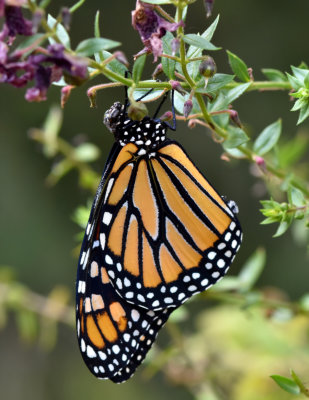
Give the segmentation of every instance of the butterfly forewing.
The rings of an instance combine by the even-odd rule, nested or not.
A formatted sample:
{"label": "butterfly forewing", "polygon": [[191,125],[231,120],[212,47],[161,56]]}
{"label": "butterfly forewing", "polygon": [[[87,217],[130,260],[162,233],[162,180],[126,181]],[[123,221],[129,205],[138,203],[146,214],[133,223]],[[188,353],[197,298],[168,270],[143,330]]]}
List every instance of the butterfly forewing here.
{"label": "butterfly forewing", "polygon": [[212,285],[226,273],[239,247],[241,240],[241,231],[239,223],[233,212],[197,169],[177,142],[167,141],[152,153],[139,155],[137,145],[129,144],[123,147],[116,160],[110,176],[101,215],[102,222],[100,235],[103,240],[102,253],[109,276],[116,290],[126,301],[152,310],[156,310],[178,306],[194,294],[203,291]]}

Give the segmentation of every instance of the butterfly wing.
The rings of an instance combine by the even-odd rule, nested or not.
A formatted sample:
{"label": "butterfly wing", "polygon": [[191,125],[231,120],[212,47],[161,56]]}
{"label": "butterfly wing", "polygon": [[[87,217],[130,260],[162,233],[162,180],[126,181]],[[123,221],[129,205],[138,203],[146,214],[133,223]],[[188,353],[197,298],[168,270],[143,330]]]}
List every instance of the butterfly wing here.
{"label": "butterfly wing", "polygon": [[113,285],[122,298],[131,303],[152,310],[159,310],[169,307],[176,307],[195,294],[207,289],[225,275],[239,248],[242,236],[239,222],[229,205],[225,202],[198,170],[180,145],[176,142],[167,140],[150,154],[141,154],[137,146],[131,143],[121,149],[110,172],[100,216],[100,240],[102,255],[108,274]]}
{"label": "butterfly wing", "polygon": [[76,287],[76,317],[78,341],[83,358],[90,371],[97,377],[103,379],[109,379],[119,383],[128,379],[142,362],[153,343],[159,331],[173,310],[167,309],[156,312],[129,304],[118,295],[110,281],[102,254],[100,236],[100,221],[99,217],[102,213],[102,208],[111,169],[114,165],[120,150],[120,146],[114,145],[107,162],[101,180],[91,211],[79,258]]}
{"label": "butterfly wing", "polygon": [[110,281],[101,257],[101,252],[98,246],[92,243],[89,255],[89,262],[81,257],[77,283],[77,332],[81,353],[86,364],[91,372],[97,377],[103,379],[110,379],[116,382],[126,381],[134,372],[138,365],[142,362],[153,343],[158,332],[172,311],[167,309],[156,312],[135,306],[126,302],[117,294]]}

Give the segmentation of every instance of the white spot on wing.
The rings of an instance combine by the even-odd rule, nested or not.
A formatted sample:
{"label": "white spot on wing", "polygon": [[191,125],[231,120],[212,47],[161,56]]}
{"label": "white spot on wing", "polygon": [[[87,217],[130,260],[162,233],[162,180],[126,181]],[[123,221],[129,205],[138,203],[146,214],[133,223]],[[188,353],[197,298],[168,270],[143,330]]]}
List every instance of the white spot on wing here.
{"label": "white spot on wing", "polygon": [[112,214],[111,213],[106,211],[103,216],[103,223],[107,225],[109,225],[109,222],[110,224],[112,218]]}
{"label": "white spot on wing", "polygon": [[109,195],[113,185],[114,181],[114,180],[115,179],[111,178],[108,183],[106,189],[104,200],[105,203]]}
{"label": "white spot on wing", "polygon": [[101,233],[100,236],[100,242],[102,250],[104,250],[106,242],[106,237],[104,233]]}
{"label": "white spot on wing", "polygon": [[90,358],[95,358],[96,356],[96,354],[93,348],[89,345],[87,345],[87,356]]}
{"label": "white spot on wing", "polygon": [[89,255],[90,251],[90,249],[88,249],[86,254],[82,268],[83,269],[85,269],[88,262]]}

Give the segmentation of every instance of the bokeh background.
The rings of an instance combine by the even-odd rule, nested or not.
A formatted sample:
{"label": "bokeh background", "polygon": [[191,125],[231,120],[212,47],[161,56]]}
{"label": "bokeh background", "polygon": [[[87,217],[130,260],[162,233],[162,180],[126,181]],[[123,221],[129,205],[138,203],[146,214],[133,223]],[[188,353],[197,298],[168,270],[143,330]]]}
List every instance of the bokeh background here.
{"label": "bokeh background", "polygon": [[[51,106],[59,103],[59,88],[50,89],[47,103],[29,104],[24,99],[24,91],[2,85],[0,89],[0,193],[1,236],[0,245],[1,265],[12,267],[18,280],[36,292],[46,296],[56,286],[68,286],[73,303],[77,259],[73,250],[78,244],[75,237],[80,230],[71,218],[77,205],[84,204],[92,196],[78,187],[76,172],[70,173],[54,187],[47,187],[45,179],[50,170],[52,161],[44,157],[38,144],[29,139],[28,132],[31,127],[41,127]],[[154,375],[142,366],[131,381],[119,386],[96,380],[85,367],[80,356],[74,330],[60,324],[57,342],[52,350],[46,351],[37,343],[27,343],[20,339],[13,312],[0,332],[0,377],[1,399],[92,399],[102,397],[113,399],[160,398],[187,400],[195,398],[194,390],[169,379],[160,370]],[[267,255],[266,267],[257,286],[277,286],[295,300],[308,290],[309,274],[306,248],[298,243],[290,232],[273,240],[274,226],[261,226],[260,201],[263,196],[256,178],[245,161],[226,162],[221,160],[222,149],[203,128],[189,129],[179,122],[177,132],[171,135],[179,140],[219,192],[238,202],[244,234],[244,243],[230,273],[235,275],[247,258],[259,247],[265,247]],[[264,79],[260,68],[277,68],[283,71],[290,71],[290,65],[297,65],[302,61],[309,62],[308,49],[309,26],[308,22],[309,4],[308,0],[258,0],[216,0],[212,19],[206,21],[202,1],[198,0],[191,6],[186,25],[187,33],[201,32],[220,13],[220,21],[213,40],[215,44],[236,53],[252,68],[255,79]],[[101,9],[101,36],[122,42],[122,49],[129,59],[142,48],[136,32],[131,27],[131,11],[135,5],[133,0],[106,2],[89,0],[74,16],[71,29],[71,39],[75,45],[82,39],[93,36],[93,23],[96,10]],[[113,139],[102,124],[103,113],[114,101],[123,99],[123,90],[114,89],[99,93],[97,109],[90,109],[84,85],[73,93],[65,108],[61,136],[70,142],[77,134],[85,135],[101,149],[101,156],[93,166],[101,172]],[[266,126],[279,118],[283,117],[283,140],[291,138],[300,130],[308,134],[308,124],[296,129],[297,114],[289,112],[291,105],[286,92],[248,93],[233,105],[253,138]],[[195,314],[204,303],[188,306],[189,314],[181,329],[183,333],[188,329],[196,330],[195,343],[200,343],[200,351],[207,353],[207,345],[216,344],[224,357],[229,339],[224,327],[243,329],[237,340],[241,342],[255,332],[255,326],[235,310],[235,314],[223,309],[216,316],[211,309],[208,316],[195,327]],[[241,359],[229,353],[229,362],[243,364],[244,369],[260,369],[270,391],[279,391],[267,377],[272,371],[245,358],[245,353],[250,346],[261,354],[258,343],[260,339],[271,347],[278,337],[270,331],[263,337],[245,343]],[[213,54],[220,72],[230,73],[225,50]],[[278,367],[288,375],[289,362],[290,353],[280,352]],[[51,13],[56,14],[60,6],[70,6],[71,2],[54,0],[50,6]],[[159,344],[163,348],[171,344],[169,335],[164,331],[159,338]],[[205,400],[235,398],[224,391],[216,397],[206,395]],[[149,59],[144,77],[154,69]],[[249,399],[244,388],[238,398]],[[300,355],[306,357],[302,362],[309,361],[308,349]],[[286,331],[296,335],[295,331],[285,326]],[[268,399],[267,390],[259,398]],[[210,329],[204,337],[198,335]],[[252,376],[252,385],[257,384]]]}

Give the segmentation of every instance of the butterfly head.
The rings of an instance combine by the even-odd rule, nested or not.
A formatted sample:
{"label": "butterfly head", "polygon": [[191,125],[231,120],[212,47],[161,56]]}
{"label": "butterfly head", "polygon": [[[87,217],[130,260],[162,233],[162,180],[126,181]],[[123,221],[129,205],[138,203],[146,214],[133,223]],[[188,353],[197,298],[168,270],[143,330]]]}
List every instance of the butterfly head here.
{"label": "butterfly head", "polygon": [[124,107],[120,102],[116,102],[105,112],[104,119],[104,123],[109,130],[113,133],[117,142],[122,146],[124,146],[128,143],[134,143],[140,148],[145,149],[146,152],[153,149],[166,140],[166,135],[167,127],[166,123],[157,119],[153,119],[147,116],[140,121],[137,121],[130,119],[124,109]]}
{"label": "butterfly head", "polygon": [[109,130],[113,133],[115,134],[117,130],[117,126],[119,126],[124,116],[124,108],[123,106],[120,102],[116,102],[105,112],[104,117],[104,123]]}

